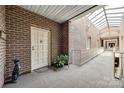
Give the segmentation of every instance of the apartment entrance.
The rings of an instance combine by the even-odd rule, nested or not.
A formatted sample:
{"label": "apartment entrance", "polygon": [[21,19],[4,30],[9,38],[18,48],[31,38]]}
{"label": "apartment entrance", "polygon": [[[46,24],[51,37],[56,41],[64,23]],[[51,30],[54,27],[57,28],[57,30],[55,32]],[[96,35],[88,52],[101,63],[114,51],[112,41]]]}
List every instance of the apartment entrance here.
{"label": "apartment entrance", "polygon": [[38,28],[34,27],[31,27],[31,70],[32,70],[46,66],[48,66],[49,60],[49,56],[50,58],[49,53],[49,46],[50,42],[49,44],[50,39],[49,41],[50,37],[50,31],[48,30]]}

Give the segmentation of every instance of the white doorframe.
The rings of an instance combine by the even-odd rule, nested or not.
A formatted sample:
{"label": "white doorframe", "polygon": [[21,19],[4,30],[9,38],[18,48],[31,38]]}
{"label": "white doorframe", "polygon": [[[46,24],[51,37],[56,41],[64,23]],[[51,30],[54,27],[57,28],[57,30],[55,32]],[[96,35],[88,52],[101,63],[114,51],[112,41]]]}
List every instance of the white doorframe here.
{"label": "white doorframe", "polygon": [[[48,64],[46,65],[51,65],[51,35],[50,30],[48,30],[40,28],[35,27],[31,27],[31,71],[33,71],[35,69],[40,68],[40,66],[36,65],[38,61],[39,59],[38,55],[39,56],[38,50],[39,51],[38,49],[37,51],[37,47],[35,53],[34,51],[34,43],[38,44],[38,41],[39,40],[34,40],[32,39],[37,38],[37,39],[40,37],[36,38],[38,37],[34,37],[34,33],[35,35],[39,33],[37,32],[33,32],[36,31],[41,31],[46,32],[47,30],[48,34],[48,53],[47,51],[48,55],[48,59],[46,60],[48,60]],[[38,46],[40,45],[36,45]],[[36,59],[37,61],[35,61]],[[36,41],[36,42],[35,43],[35,41]],[[36,58],[35,59],[35,57],[36,57]],[[41,67],[42,67],[42,66],[41,65]]]}

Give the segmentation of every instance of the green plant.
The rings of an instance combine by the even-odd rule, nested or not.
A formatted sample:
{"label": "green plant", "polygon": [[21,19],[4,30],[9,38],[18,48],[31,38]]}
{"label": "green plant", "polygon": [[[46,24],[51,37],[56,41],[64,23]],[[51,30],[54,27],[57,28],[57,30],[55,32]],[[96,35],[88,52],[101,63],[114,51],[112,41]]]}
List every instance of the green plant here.
{"label": "green plant", "polygon": [[64,65],[68,65],[68,55],[64,54],[60,54],[62,55],[57,56],[54,61],[53,65],[58,68],[60,68],[64,66]]}
{"label": "green plant", "polygon": [[63,64],[68,65],[69,58],[68,55],[65,54],[64,59],[65,59],[65,63]]}

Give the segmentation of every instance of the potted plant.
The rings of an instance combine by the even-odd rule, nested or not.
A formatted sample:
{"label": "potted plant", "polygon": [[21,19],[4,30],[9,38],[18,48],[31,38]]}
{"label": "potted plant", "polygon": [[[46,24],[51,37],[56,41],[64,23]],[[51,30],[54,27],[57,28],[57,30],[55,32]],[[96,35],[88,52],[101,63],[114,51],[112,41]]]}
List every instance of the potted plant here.
{"label": "potted plant", "polygon": [[68,64],[69,59],[68,55],[65,54],[64,57],[65,62],[64,65],[68,65],[69,63]]}
{"label": "potted plant", "polygon": [[63,65],[68,65],[68,55],[64,54],[59,54],[61,55],[58,55],[55,59],[53,63],[53,66],[57,68],[61,68],[65,66]]}

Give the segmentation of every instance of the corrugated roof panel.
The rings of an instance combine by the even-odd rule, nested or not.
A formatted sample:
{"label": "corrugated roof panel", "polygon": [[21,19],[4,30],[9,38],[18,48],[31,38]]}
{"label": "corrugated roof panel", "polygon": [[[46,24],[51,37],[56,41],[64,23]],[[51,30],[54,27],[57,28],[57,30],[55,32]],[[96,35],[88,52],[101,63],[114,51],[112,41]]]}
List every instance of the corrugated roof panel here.
{"label": "corrugated roof panel", "polygon": [[20,5],[20,7],[24,7],[23,8],[33,12],[44,16],[57,22],[61,23],[67,20],[68,20],[73,17],[79,14],[92,7],[94,5]]}

